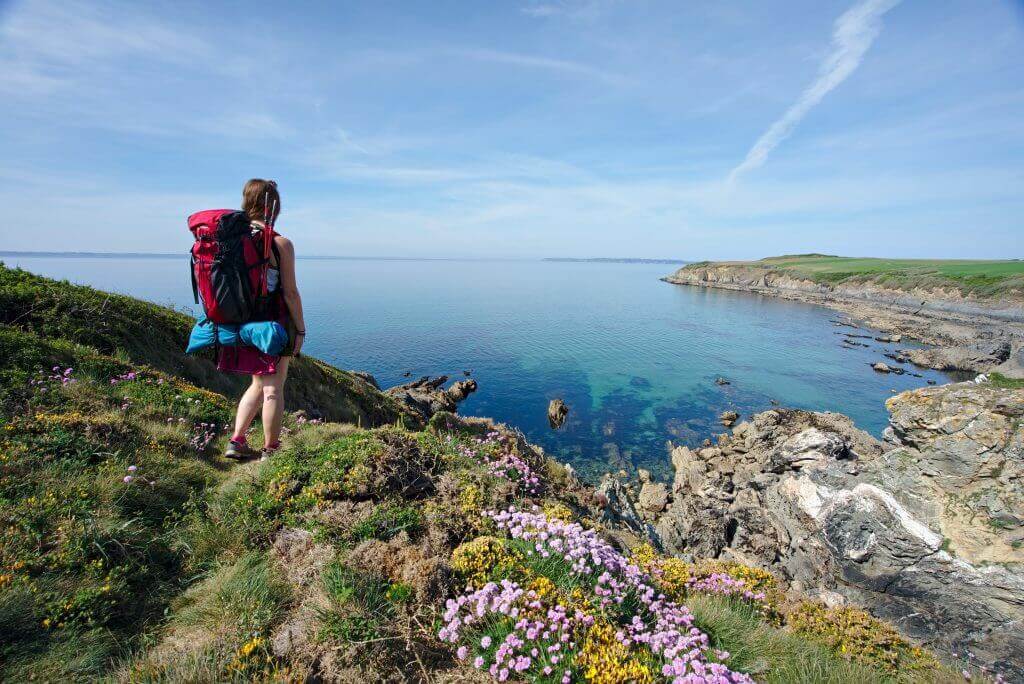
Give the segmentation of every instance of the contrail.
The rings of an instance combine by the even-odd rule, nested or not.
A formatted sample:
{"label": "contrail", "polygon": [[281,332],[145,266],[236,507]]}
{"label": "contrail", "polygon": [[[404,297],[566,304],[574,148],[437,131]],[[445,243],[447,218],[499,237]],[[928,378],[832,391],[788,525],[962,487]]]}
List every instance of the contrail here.
{"label": "contrail", "polygon": [[832,51],[819,68],[819,75],[813,83],[803,91],[800,97],[753,145],[742,162],[730,172],[728,179],[731,184],[743,173],[761,166],[771,151],[790,135],[805,115],[829,93],[855,71],[882,28],[881,17],[902,0],[863,0],[849,9],[836,20],[832,40]]}

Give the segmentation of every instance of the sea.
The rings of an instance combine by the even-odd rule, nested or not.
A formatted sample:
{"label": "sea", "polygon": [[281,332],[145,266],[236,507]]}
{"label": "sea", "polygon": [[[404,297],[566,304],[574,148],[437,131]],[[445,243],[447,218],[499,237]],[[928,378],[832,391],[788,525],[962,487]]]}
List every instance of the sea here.
{"label": "sea", "polygon": [[[908,368],[922,377],[876,373],[870,366],[896,345],[858,337],[859,348],[841,344],[844,333],[869,334],[836,324],[842,316],[828,308],[749,293],[674,285],[659,280],[677,267],[669,264],[497,260],[313,259],[299,259],[297,272],[308,324],[305,351],[342,368],[369,371],[384,388],[426,375],[476,379],[480,389],[459,407],[462,414],[491,417],[516,427],[557,460],[570,463],[584,478],[597,479],[603,472],[647,468],[658,477],[670,477],[669,444],[697,445],[723,431],[718,414],[729,409],[746,416],[778,406],[845,413],[861,428],[879,437],[888,422],[883,402],[894,393],[950,379],[939,372]],[[196,314],[185,257],[6,256],[1,261],[39,274],[127,294]],[[547,420],[547,405],[560,397],[571,409],[561,430],[551,430]]]}

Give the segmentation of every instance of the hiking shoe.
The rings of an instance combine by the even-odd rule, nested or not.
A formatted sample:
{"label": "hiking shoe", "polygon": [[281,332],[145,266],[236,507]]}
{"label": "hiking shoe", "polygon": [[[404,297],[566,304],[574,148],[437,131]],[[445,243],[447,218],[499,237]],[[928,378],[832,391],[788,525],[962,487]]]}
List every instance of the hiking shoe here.
{"label": "hiking shoe", "polygon": [[235,460],[242,460],[256,456],[258,454],[254,450],[245,443],[240,443],[230,439],[228,447],[224,455],[227,458]]}
{"label": "hiking shoe", "polygon": [[261,460],[266,460],[280,449],[280,442],[278,442],[273,445],[263,448],[260,453],[261,455]]}

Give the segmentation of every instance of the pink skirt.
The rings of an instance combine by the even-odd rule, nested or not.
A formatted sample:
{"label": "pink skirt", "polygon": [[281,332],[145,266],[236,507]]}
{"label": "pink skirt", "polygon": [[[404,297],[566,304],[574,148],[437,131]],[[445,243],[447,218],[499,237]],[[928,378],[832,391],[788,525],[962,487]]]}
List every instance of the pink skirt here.
{"label": "pink skirt", "polygon": [[253,346],[221,346],[218,353],[217,362],[217,369],[224,372],[263,376],[276,374],[279,356],[273,356],[262,352]]}

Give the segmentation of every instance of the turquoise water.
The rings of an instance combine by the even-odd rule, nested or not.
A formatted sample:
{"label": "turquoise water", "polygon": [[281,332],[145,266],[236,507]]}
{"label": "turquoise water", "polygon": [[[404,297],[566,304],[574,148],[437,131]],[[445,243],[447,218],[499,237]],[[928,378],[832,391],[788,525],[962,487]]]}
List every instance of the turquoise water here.
{"label": "turquoise water", "polygon": [[[895,392],[947,379],[939,373],[922,371],[924,378],[878,374],[868,367],[893,346],[866,340],[871,348],[843,349],[839,333],[853,331],[832,324],[838,314],[825,308],[750,294],[675,286],[657,280],[673,269],[667,265],[498,261],[301,260],[298,277],[307,312],[308,352],[342,367],[371,371],[384,387],[406,381],[406,376],[446,374],[459,378],[469,369],[481,389],[461,406],[461,413],[490,416],[517,426],[533,441],[590,476],[621,467],[647,467],[664,476],[669,471],[666,442],[695,444],[721,430],[716,416],[729,408],[748,416],[777,402],[785,406],[843,412],[876,436],[887,424],[883,401]],[[4,257],[6,264],[187,309],[193,305],[185,260],[144,259]],[[563,430],[552,432],[546,422],[547,402],[561,396],[572,409]],[[717,375],[731,380],[730,386],[715,385]]]}

